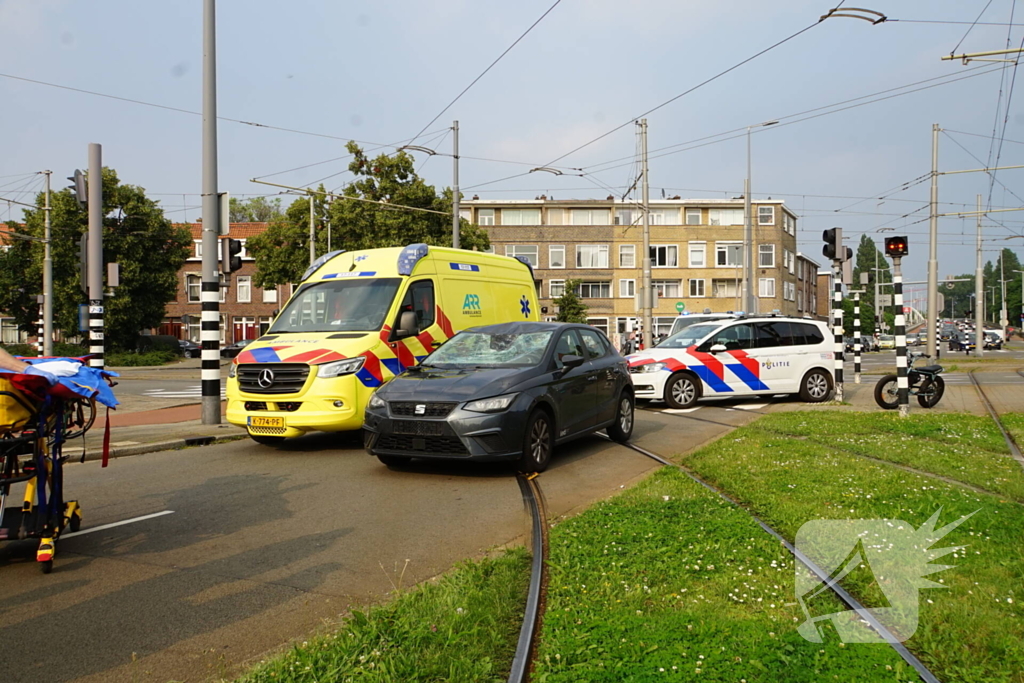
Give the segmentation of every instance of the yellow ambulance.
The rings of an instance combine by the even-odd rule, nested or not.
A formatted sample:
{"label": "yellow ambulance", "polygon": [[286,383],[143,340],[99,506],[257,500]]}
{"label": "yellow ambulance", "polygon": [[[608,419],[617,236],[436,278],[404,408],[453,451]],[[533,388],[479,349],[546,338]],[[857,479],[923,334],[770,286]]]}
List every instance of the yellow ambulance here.
{"label": "yellow ambulance", "polygon": [[316,260],[304,274],[302,281],[267,332],[240,352],[230,367],[227,384],[227,421],[246,428],[251,438],[260,443],[273,443],[311,431],[344,431],[362,428],[365,405],[375,389],[420,361],[457,332],[470,327],[518,320],[537,321],[539,311],[532,267],[523,260],[491,254],[417,244],[408,246],[348,252],[334,251]]}

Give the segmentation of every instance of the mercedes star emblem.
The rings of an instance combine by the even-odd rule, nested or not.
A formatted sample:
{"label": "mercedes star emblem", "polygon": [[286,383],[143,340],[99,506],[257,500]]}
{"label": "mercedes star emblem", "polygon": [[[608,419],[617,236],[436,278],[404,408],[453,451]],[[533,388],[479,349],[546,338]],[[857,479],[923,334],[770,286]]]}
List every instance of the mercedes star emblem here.
{"label": "mercedes star emblem", "polygon": [[271,387],[274,381],[274,375],[272,370],[268,369],[262,369],[258,375],[257,382],[260,387],[265,389]]}

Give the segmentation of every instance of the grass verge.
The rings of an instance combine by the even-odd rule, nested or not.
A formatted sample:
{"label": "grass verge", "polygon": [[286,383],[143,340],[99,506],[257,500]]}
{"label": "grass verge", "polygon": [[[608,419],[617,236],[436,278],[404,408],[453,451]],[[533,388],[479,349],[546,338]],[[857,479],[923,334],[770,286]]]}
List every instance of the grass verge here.
{"label": "grass verge", "polygon": [[[978,511],[940,545],[966,545],[963,551],[946,558],[955,568],[931,577],[942,582],[946,589],[921,591],[920,622],[915,635],[906,643],[942,680],[981,683],[1019,683],[1024,680],[1024,614],[1020,602],[1024,597],[1024,547],[1021,542],[1024,525],[1024,507],[1001,497],[977,493],[929,477],[910,473],[839,451],[825,444],[867,426],[861,414],[804,412],[770,415],[689,456],[685,464],[736,497],[791,540],[805,521],[816,519],[900,519],[918,527],[941,507],[941,524]],[[881,450],[896,437],[915,437],[926,454],[942,441],[953,450],[978,444],[980,452],[995,443],[987,429],[964,416],[946,415],[940,417],[916,416],[906,420],[879,421],[876,436]],[[854,580],[847,588],[862,596],[870,587]],[[800,437],[781,436],[773,431],[800,431]],[[974,473],[970,471],[960,474],[965,479]]]}
{"label": "grass verge", "polygon": [[295,645],[289,652],[262,664],[238,683],[342,683],[349,681],[389,683],[400,681],[477,683],[506,680],[514,653],[529,577],[529,554],[523,549],[513,549],[496,558],[462,563],[434,583],[428,583],[403,594],[389,604],[355,612],[343,622],[336,632]]}

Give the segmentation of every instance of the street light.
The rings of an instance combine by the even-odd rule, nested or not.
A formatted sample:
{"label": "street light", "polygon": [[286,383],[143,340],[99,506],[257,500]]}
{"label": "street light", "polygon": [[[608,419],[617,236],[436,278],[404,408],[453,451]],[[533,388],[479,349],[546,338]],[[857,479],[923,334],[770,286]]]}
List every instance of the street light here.
{"label": "street light", "polygon": [[[459,124],[457,120],[452,125],[453,137],[453,150],[451,155],[453,159],[453,177],[452,192],[453,196],[452,243],[453,248],[460,249],[460,226],[461,222],[460,211],[460,203],[461,199],[459,185]],[[395,151],[411,150],[425,153],[431,156],[442,154],[432,149],[416,145],[407,145],[400,147]]]}
{"label": "street light", "polygon": [[[876,324],[876,330],[881,332],[883,318],[882,313],[883,307],[879,305],[880,288],[879,275],[881,270],[878,265],[878,258],[879,250],[875,244],[875,265],[874,269],[875,277],[875,296],[874,300]],[[874,232],[879,233],[890,231],[895,231],[896,228],[890,227],[883,227],[878,229]]]}
{"label": "street light", "polygon": [[757,295],[754,291],[755,276],[756,272],[754,248],[751,190],[751,129],[777,125],[779,120],[772,120],[746,127],[747,149],[747,174],[744,191],[745,205],[744,257],[744,280],[746,291],[746,309],[749,313],[756,314],[759,310]]}

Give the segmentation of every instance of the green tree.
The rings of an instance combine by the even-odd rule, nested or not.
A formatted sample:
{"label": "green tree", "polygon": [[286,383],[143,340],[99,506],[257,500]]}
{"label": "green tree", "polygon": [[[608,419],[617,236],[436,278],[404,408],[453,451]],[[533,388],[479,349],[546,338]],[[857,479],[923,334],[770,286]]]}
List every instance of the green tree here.
{"label": "green tree", "polygon": [[[192,242],[188,229],[174,226],[164,215],[157,201],[147,198],[143,187],[121,184],[114,169],[103,168],[104,260],[120,263],[120,285],[104,300],[106,347],[113,349],[126,350],[135,348],[140,331],[158,326],[164,317],[166,303],[176,298],[178,282],[176,275],[190,253]],[[87,212],[79,206],[68,190],[51,194],[52,251],[54,282],[54,326],[70,337],[78,333],[78,305],[87,301],[80,288],[78,240],[88,227]],[[34,296],[41,292],[42,270],[42,243],[17,240],[7,252],[0,253],[0,310],[8,311],[23,329],[34,330],[38,309]],[[43,234],[44,211],[40,208],[25,211],[25,226],[19,231],[40,238]],[[44,198],[40,193],[35,204],[42,208]]]}
{"label": "green tree", "polygon": [[280,219],[285,215],[281,205],[281,199],[276,197],[272,199],[261,196],[257,196],[244,200],[232,197],[230,201],[230,222],[270,222]]}
{"label": "green tree", "polygon": [[556,317],[556,322],[587,323],[588,306],[582,302],[578,292],[581,281],[576,278],[565,281],[563,295],[553,300],[553,304],[559,308]]}
{"label": "green tree", "polygon": [[[371,159],[353,141],[346,147],[354,157],[348,168],[356,178],[339,194],[326,200],[322,194],[317,197],[315,238],[317,255],[327,252],[327,221],[332,227],[332,247],[348,250],[403,246],[413,243],[424,243],[437,246],[452,246],[452,192],[449,187],[440,192],[423,181],[416,173],[412,157],[403,151],[393,155],[383,154]],[[261,287],[297,281],[308,265],[309,217],[309,199],[296,200],[286,211],[283,218],[275,222],[262,236],[248,240],[248,250],[256,259],[257,273],[254,282]],[[485,249],[490,245],[486,232],[464,220],[460,224],[460,246],[465,249]],[[408,208],[392,208],[380,202]]]}
{"label": "green tree", "polygon": [[[853,287],[857,289],[862,288],[866,290],[862,297],[862,309],[867,308],[871,309],[873,315],[877,303],[875,299],[875,283],[892,283],[892,277],[889,262],[882,251],[878,248],[874,240],[866,234],[862,234],[856,252],[853,273]],[[861,285],[860,273],[869,273],[869,284]],[[879,287],[879,294],[892,294],[892,287]],[[874,323],[869,327],[864,328],[874,330]],[[879,270],[875,270],[876,266]]]}

